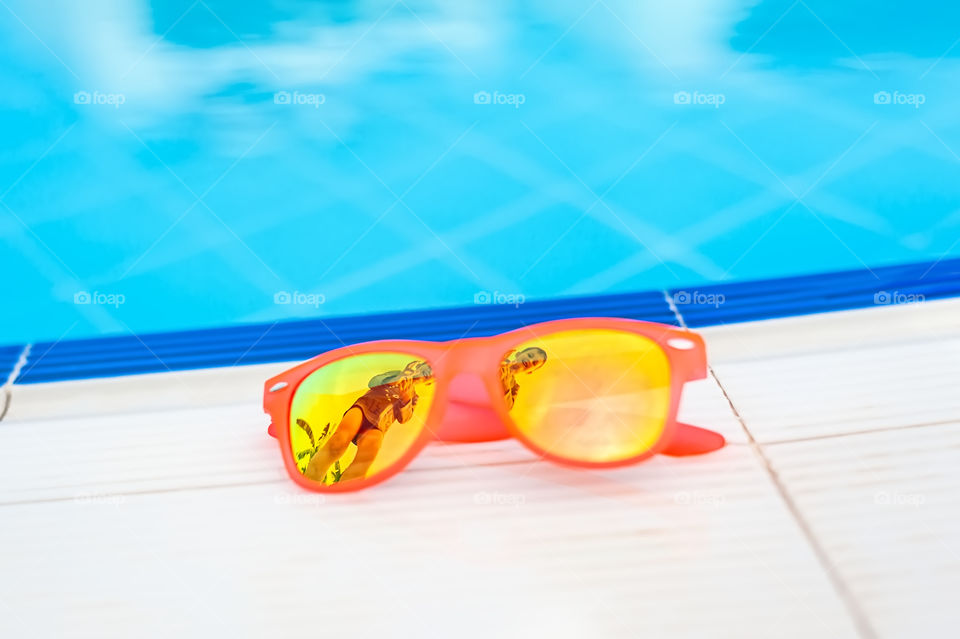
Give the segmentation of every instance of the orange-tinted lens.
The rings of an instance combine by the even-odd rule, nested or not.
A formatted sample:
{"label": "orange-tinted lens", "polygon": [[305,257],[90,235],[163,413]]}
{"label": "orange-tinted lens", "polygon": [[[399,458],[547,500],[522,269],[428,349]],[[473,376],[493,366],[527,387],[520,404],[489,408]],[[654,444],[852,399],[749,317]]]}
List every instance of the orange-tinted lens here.
{"label": "orange-tinted lens", "polygon": [[509,414],[520,431],[536,446],[558,457],[585,462],[613,462],[635,457],[651,449],[662,436],[670,406],[670,366],[665,353],[653,340],[633,333],[600,329],[557,332],[524,342],[505,355],[500,366],[500,377]]}
{"label": "orange-tinted lens", "polygon": [[435,393],[431,365],[414,355],[394,351],[351,356],[326,365],[310,374],[298,387],[293,398],[289,423],[292,454],[300,472],[310,480],[328,485],[370,478],[390,468],[408,452],[422,432]]}

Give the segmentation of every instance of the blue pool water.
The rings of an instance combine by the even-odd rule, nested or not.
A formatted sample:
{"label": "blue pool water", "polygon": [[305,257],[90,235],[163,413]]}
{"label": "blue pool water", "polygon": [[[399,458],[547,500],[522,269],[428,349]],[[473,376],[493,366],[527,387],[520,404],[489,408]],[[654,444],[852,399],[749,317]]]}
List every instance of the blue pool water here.
{"label": "blue pool water", "polygon": [[956,120],[960,9],[929,0],[911,3],[741,1],[514,3],[177,1],[61,3],[56,10],[23,0],[6,0],[0,11],[0,270],[4,299],[0,344],[465,304],[662,288],[885,265],[960,255],[960,121]]}

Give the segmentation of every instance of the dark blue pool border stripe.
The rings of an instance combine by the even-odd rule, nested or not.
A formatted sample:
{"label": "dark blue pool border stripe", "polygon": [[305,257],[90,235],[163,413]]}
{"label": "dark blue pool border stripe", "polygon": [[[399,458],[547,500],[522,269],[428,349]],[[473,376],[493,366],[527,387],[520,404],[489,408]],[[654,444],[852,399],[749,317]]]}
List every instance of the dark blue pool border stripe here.
{"label": "dark blue pool border stripe", "polygon": [[0,346],[0,385],[3,385],[8,379],[13,371],[16,364],[19,360],[24,347],[21,345],[11,345],[7,346]]}
{"label": "dark blue pool border stripe", "polygon": [[946,260],[765,280],[716,284],[694,287],[670,289],[674,301],[685,292],[688,304],[676,303],[677,310],[690,328],[827,312],[960,296],[960,258]]}
{"label": "dark blue pool border stripe", "polygon": [[[445,340],[489,335],[541,321],[580,316],[614,316],[677,324],[673,306],[690,328],[874,306],[880,304],[960,296],[960,258],[956,259],[765,280],[715,284],[658,291],[533,301],[518,306],[487,305],[234,326],[222,328],[96,338],[35,344],[15,383],[22,384],[263,363],[302,360],[343,345],[378,339],[412,339]],[[0,380],[6,379],[20,355],[23,346],[0,347]]]}
{"label": "dark blue pool border stripe", "polygon": [[489,305],[291,321],[178,332],[120,336],[35,344],[17,380],[19,384],[275,362],[303,360],[340,346],[380,339],[450,340],[465,337],[491,335],[548,319],[555,319],[594,314],[629,317],[678,324],[662,291],[530,302],[517,306]]}

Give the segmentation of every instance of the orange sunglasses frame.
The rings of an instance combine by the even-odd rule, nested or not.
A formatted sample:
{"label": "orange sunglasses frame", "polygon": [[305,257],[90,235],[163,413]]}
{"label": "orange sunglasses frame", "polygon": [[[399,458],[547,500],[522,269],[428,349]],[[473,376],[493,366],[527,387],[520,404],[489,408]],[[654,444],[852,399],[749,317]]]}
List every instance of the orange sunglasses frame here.
{"label": "orange sunglasses frame", "polygon": [[[701,336],[685,329],[663,324],[618,318],[577,318],[543,322],[489,337],[466,338],[445,342],[405,340],[383,340],[342,347],[317,356],[267,380],[264,389],[264,410],[272,420],[267,432],[278,440],[285,466],[291,478],[305,489],[326,493],[355,491],[384,481],[404,469],[429,442],[468,442],[491,441],[514,437],[539,456],[561,464],[585,468],[608,468],[633,464],[659,453],[675,456],[696,455],[716,450],[726,445],[723,436],[715,432],[678,422],[676,418],[684,383],[705,378],[707,372],[705,346]],[[608,462],[579,461],[557,456],[531,442],[513,421],[503,400],[503,391],[497,371],[504,355],[519,344],[561,331],[598,329],[620,331],[644,336],[657,344],[666,355],[670,368],[670,404],[665,427],[657,443],[646,451],[630,458]],[[433,368],[436,390],[421,434],[407,452],[391,466],[371,477],[342,484],[325,485],[305,478],[299,471],[293,456],[290,439],[290,412],[293,398],[301,382],[319,368],[345,358],[363,353],[400,352],[426,360]]]}

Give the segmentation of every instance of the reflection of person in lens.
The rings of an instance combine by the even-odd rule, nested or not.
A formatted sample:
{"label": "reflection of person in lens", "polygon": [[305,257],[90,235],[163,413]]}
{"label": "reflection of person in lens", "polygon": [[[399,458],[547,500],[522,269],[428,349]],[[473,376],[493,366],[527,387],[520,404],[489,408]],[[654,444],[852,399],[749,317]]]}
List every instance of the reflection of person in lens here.
{"label": "reflection of person in lens", "polygon": [[369,382],[370,390],[363,395],[345,412],[339,425],[326,444],[313,455],[304,472],[305,477],[322,482],[332,464],[344,455],[351,441],[358,447],[353,461],[340,478],[340,482],[363,478],[379,452],[385,435],[394,422],[405,423],[411,419],[418,400],[415,388],[417,384],[430,384],[433,380],[433,371],[427,363],[422,361],[413,361],[402,371],[392,371],[375,376]]}
{"label": "reflection of person in lens", "polygon": [[512,409],[520,387],[516,379],[517,374],[533,372],[545,364],[547,357],[546,351],[538,347],[530,347],[517,352],[511,361],[509,353],[503,360],[500,367],[500,378],[508,411]]}

